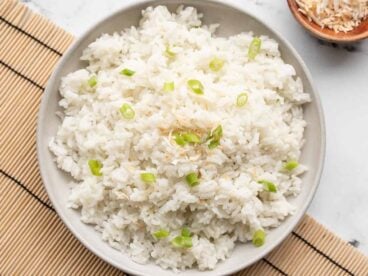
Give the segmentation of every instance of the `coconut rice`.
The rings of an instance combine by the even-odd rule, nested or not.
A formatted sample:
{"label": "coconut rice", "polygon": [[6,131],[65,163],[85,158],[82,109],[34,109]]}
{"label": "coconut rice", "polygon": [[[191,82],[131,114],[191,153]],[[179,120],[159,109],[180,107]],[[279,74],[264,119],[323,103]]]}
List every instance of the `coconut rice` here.
{"label": "coconut rice", "polygon": [[[109,245],[128,254],[135,261],[142,264],[152,261],[164,268],[179,269],[195,267],[201,270],[214,269],[217,263],[229,257],[236,244],[251,241],[257,230],[267,231],[277,226],[296,210],[288,200],[300,192],[302,182],[299,176],[306,170],[302,164],[291,170],[285,169],[285,162],[299,159],[304,141],[303,134],[306,123],[303,119],[302,104],[310,101],[309,94],[304,93],[302,84],[293,67],[282,60],[276,41],[260,35],[261,49],[254,59],[249,58],[248,49],[254,38],[253,33],[242,33],[225,38],[214,35],[218,25],[205,26],[201,24],[202,15],[191,7],[181,7],[171,14],[165,6],[144,9],[139,27],[131,27],[113,35],[104,34],[86,48],[81,58],[87,66],[63,77],[60,88],[62,113],[62,123],[49,145],[59,168],[73,176],[69,201],[70,207],[80,210],[82,222],[95,226]],[[173,134],[179,131],[194,131],[202,139],[200,143],[178,145]],[[220,125],[223,133],[218,145],[211,150],[203,138]],[[191,246],[180,248],[173,246],[173,239],[180,235],[184,227],[190,231]],[[203,94],[193,93],[188,85],[190,79],[199,80],[203,86]],[[200,184],[189,186],[185,176],[196,171]],[[100,164],[100,174],[91,173],[90,160],[97,160]],[[219,70],[211,70],[209,65],[214,58],[224,62]],[[277,192],[269,192],[259,180],[275,183]],[[129,104],[133,116],[127,117],[120,111],[123,104]],[[244,106],[237,106],[237,98],[242,92],[248,96]],[[141,173],[148,173],[156,178],[149,183],[142,180]],[[167,234],[163,239],[153,235],[164,228]],[[164,83],[174,83],[174,89],[163,89]],[[121,72],[127,68],[131,71],[130,76]]]}

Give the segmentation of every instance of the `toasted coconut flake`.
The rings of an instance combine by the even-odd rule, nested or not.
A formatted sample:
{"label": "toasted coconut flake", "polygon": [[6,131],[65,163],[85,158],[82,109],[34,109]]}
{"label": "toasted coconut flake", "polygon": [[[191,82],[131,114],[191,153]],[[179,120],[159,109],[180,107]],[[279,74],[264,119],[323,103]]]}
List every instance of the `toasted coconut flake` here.
{"label": "toasted coconut flake", "polygon": [[296,0],[299,7],[299,11],[307,16],[309,20],[314,22],[323,28],[327,27],[328,28],[334,30],[336,33],[341,32],[347,32],[351,31],[361,23],[368,15],[368,0]]}

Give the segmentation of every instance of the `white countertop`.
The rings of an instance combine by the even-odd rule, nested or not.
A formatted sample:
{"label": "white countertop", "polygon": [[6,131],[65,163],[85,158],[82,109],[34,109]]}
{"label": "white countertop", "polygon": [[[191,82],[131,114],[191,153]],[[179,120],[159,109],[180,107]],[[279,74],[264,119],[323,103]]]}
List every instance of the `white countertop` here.
{"label": "white countertop", "polygon": [[[289,11],[285,0],[228,0],[224,2],[235,2],[271,25],[291,42],[305,61],[311,72],[321,96],[324,109],[327,129],[327,150],[324,171],[319,188],[308,212],[319,221],[347,241],[357,241],[357,246],[368,255],[368,40],[360,43],[348,46],[340,46],[320,42],[306,33],[293,18]],[[22,0],[30,7],[47,17],[60,26],[77,36],[83,32],[97,21],[117,9],[135,1],[129,0],[60,0],[56,1],[42,0]]]}

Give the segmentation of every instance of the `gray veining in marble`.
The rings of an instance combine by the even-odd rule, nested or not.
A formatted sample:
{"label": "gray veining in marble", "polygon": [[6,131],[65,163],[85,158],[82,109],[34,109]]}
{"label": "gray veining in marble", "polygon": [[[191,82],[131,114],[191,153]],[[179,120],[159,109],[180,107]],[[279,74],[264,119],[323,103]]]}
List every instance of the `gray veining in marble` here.
{"label": "gray veining in marble", "polygon": [[[242,6],[249,11],[271,25],[291,42],[305,61],[313,76],[321,96],[326,118],[327,132],[327,154],[324,172],[321,181],[320,187],[309,209],[309,213],[326,226],[344,239],[368,254],[368,137],[368,40],[351,45],[337,45],[320,41],[310,36],[299,26],[290,13],[285,0],[226,0]],[[117,9],[134,1],[100,0],[23,0],[27,5],[50,19],[54,22],[77,36],[97,21]]]}

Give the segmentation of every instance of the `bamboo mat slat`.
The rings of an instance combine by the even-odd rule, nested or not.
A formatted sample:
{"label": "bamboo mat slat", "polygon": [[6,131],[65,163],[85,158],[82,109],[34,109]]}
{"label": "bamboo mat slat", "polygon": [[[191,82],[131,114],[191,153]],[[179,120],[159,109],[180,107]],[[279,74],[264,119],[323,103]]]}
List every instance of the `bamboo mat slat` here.
{"label": "bamboo mat slat", "polygon": [[[56,214],[42,184],[37,165],[35,134],[38,108],[47,81],[54,67],[73,40],[72,36],[43,17],[32,12],[24,5],[14,0],[0,0],[0,180],[0,275],[125,275],[100,259],[87,250],[66,228]],[[353,247],[326,229],[307,214],[298,226],[278,248],[254,265],[236,274],[237,276],[256,275],[356,275],[368,276],[368,258]]]}

